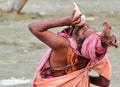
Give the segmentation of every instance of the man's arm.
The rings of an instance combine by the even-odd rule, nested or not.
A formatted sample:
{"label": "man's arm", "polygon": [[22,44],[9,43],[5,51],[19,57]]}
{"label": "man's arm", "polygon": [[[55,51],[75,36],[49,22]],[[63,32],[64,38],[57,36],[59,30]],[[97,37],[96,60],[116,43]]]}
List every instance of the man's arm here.
{"label": "man's arm", "polygon": [[[67,18],[63,18],[61,19],[54,20],[40,21],[34,22],[30,24],[29,23],[29,28],[32,33],[40,40],[46,44],[50,47],[55,50],[58,49],[59,49],[59,47],[63,48],[66,44],[66,40],[63,38],[50,31],[48,31],[49,29],[57,27],[64,26],[66,22],[68,19]],[[64,41],[64,45],[63,43]]]}
{"label": "man's arm", "polygon": [[111,80],[108,80],[102,76],[100,74],[98,77],[96,76],[97,77],[93,76],[89,76],[89,79],[90,83],[91,83],[97,86],[104,87],[109,87],[110,81]]}
{"label": "man's arm", "polygon": [[74,18],[75,12],[74,10],[72,16],[64,18],[54,20],[40,21],[29,24],[29,28],[30,30],[36,37],[49,46],[54,50],[55,50],[66,47],[67,44],[68,46],[68,41],[64,38],[59,36],[52,32],[48,31],[49,29],[57,27],[66,26],[74,25],[74,26],[80,23],[81,19],[80,20],[80,15],[79,15],[75,17]]}

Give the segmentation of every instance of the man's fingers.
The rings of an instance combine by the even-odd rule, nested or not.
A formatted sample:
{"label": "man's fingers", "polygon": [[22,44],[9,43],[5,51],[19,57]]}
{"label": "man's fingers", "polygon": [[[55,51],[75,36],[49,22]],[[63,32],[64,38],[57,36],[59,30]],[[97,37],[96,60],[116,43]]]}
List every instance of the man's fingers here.
{"label": "man's fingers", "polygon": [[85,24],[85,20],[81,20],[78,24],[75,25],[77,26],[81,26]]}
{"label": "man's fingers", "polygon": [[76,10],[74,10],[72,14],[72,24],[74,25],[78,25],[76,26],[81,25],[81,18],[82,14],[80,14],[76,16]]}
{"label": "man's fingers", "polygon": [[81,21],[81,18],[82,14],[77,15],[79,16],[74,17],[73,21],[76,21],[80,19]]}
{"label": "man's fingers", "polygon": [[74,18],[76,11],[77,10],[73,10],[72,17],[73,18]]}
{"label": "man's fingers", "polygon": [[78,19],[72,23],[75,24],[73,25],[79,24],[81,21],[80,17],[79,19]]}

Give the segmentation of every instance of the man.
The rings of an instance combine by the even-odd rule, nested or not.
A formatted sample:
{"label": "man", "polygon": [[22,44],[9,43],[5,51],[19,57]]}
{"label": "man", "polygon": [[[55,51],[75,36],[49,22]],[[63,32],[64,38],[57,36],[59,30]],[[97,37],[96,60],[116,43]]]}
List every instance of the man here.
{"label": "man", "polygon": [[[111,26],[106,22],[103,24],[104,28],[102,33],[95,33],[95,30],[90,28],[86,25],[86,23],[81,20],[81,15],[74,16],[76,15],[76,10],[74,10],[72,16],[58,19],[54,20],[39,21],[29,24],[29,28],[32,33],[40,40],[46,44],[51,48],[43,57],[40,63],[36,72],[33,84],[33,87],[89,87],[90,85],[89,83],[102,87],[108,87],[110,82],[111,72],[111,67],[108,59],[106,55],[107,49],[108,46],[112,46],[117,47],[116,40],[115,36],[110,34]],[[61,32],[57,35],[54,33],[48,30],[56,27],[60,27],[62,26],[73,26],[68,28],[67,28]],[[97,77],[90,76],[89,77],[88,72],[92,70],[95,70],[100,75]]]}

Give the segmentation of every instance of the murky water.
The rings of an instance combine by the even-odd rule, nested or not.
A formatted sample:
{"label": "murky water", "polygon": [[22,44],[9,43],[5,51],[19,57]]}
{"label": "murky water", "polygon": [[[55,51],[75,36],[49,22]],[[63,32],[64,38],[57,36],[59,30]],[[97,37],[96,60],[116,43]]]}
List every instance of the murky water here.
{"label": "murky water", "polygon": [[[52,19],[62,17],[64,17],[71,14],[73,7],[72,3],[75,1],[76,2],[77,2],[82,12],[84,12],[87,18],[87,23],[91,26],[97,28],[98,30],[102,29],[102,24],[105,20],[111,23],[113,27],[113,32],[116,36],[117,34],[118,42],[119,44],[120,42],[120,15],[120,11],[119,7],[120,3],[120,0],[103,0],[105,1],[97,0],[29,0],[28,2],[22,11],[23,12],[28,13],[26,14],[20,15],[18,16],[12,13],[5,13],[1,11],[0,12],[0,87],[31,87],[31,84],[34,73],[37,65],[44,52],[48,49],[48,47],[33,36],[28,29],[28,24],[33,21],[36,20]],[[120,53],[120,48],[116,49],[111,47],[109,50],[108,55],[112,65],[112,78],[110,87],[119,87],[120,79],[120,66],[119,68],[120,60],[119,61]],[[14,0],[0,0],[0,8],[4,10],[6,10],[10,7],[11,3]],[[61,28],[56,28],[54,31],[56,32],[61,30]],[[36,13],[34,14],[31,13]]]}

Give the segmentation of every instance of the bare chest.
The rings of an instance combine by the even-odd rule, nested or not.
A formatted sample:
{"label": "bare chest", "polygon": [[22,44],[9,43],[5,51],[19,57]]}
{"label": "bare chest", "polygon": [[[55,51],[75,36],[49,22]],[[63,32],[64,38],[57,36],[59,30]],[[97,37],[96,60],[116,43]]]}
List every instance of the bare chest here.
{"label": "bare chest", "polygon": [[65,66],[67,63],[67,51],[63,51],[65,50],[57,52],[52,52],[50,58],[50,64],[52,68],[53,66],[53,68]]}

